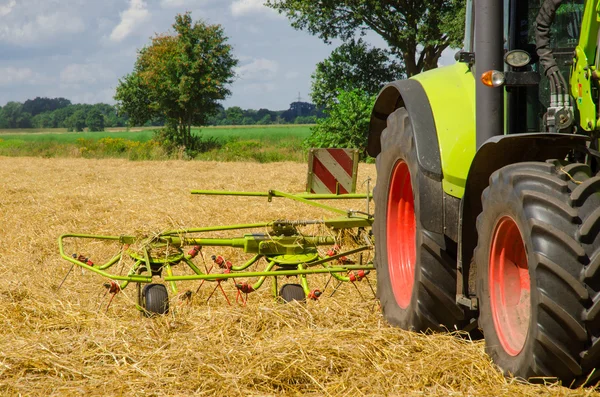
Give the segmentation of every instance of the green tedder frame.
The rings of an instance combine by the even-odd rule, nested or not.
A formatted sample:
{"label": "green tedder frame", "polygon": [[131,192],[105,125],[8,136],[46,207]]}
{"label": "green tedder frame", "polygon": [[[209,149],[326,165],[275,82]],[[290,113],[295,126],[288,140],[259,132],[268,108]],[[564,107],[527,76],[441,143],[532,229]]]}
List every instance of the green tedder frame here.
{"label": "green tedder frame", "polygon": [[[298,276],[305,298],[316,299],[321,295],[321,291],[310,288],[307,276],[313,274],[329,274],[339,282],[351,282],[363,280],[374,268],[371,261],[363,263],[363,253],[374,249],[370,229],[374,219],[368,212],[370,194],[291,194],[278,191],[257,192],[207,191],[195,190],[191,194],[266,197],[270,200],[275,197],[287,198],[336,213],[338,217],[322,220],[276,221],[260,223],[192,228],[166,231],[149,237],[92,235],[75,233],[61,235],[58,242],[61,257],[73,264],[112,280],[107,286],[114,295],[131,283],[144,284],[155,283],[157,275],[168,283],[173,293],[178,293],[177,281],[211,281],[219,283],[229,279],[255,279],[253,283],[244,282],[235,284],[239,292],[248,294],[259,289],[268,277],[272,278],[271,289],[274,297],[278,296],[278,277]],[[106,263],[96,264],[85,256],[66,252],[65,243],[72,240],[116,242],[121,247]],[[235,265],[220,256],[212,256],[214,264],[218,269],[217,273],[212,272],[213,267],[203,269],[193,261],[202,251],[202,247],[232,247],[254,255],[243,264]],[[344,210],[313,201],[334,199],[367,199],[367,212]],[[335,232],[353,230],[352,238],[354,243],[352,249],[340,250]],[[321,225],[333,232],[326,235],[304,235],[297,228],[309,225]],[[264,233],[243,234],[228,238],[208,236],[216,232],[241,232],[251,229],[264,229]],[[267,262],[262,271],[247,271],[250,267],[257,264],[262,258]],[[185,265],[194,274],[178,274],[176,265]],[[131,263],[126,274],[118,274],[115,270],[127,262]],[[347,256],[360,254],[360,260],[355,265]],[[319,252],[319,247],[330,247],[326,256]]]}

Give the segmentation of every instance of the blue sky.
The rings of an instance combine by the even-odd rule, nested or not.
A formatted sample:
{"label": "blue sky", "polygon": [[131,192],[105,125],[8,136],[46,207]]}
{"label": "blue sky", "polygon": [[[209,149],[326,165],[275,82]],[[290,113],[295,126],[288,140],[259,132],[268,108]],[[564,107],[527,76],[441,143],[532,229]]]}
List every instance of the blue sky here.
{"label": "blue sky", "polygon": [[[234,48],[234,54],[240,61],[237,70],[237,79],[231,88],[233,95],[223,103],[227,107],[285,109],[300,96],[310,102],[310,76],[314,70],[316,63],[326,58],[339,42],[331,46],[305,32],[294,30],[286,18],[263,6],[262,0],[0,0],[0,107],[10,100],[23,101],[39,96],[69,98],[75,103],[114,102],[112,98],[119,78],[131,71],[136,57],[136,50],[149,43],[149,38],[155,33],[169,31],[177,13],[192,11],[192,18],[222,25]],[[376,37],[368,37],[373,44],[381,46],[383,42]]]}

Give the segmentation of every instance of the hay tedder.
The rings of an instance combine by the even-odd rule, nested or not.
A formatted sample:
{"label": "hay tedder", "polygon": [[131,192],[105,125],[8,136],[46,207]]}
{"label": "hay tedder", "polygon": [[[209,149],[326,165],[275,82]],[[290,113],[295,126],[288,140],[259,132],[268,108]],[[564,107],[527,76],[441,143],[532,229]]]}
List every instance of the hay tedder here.
{"label": "hay tedder", "polygon": [[[265,192],[192,191],[192,194],[213,195],[267,197],[269,202],[274,198],[285,198],[323,209],[339,216],[330,219],[302,220],[278,220],[270,222],[171,230],[147,236],[105,236],[82,234],[66,234],[59,237],[60,256],[73,264],[109,279],[104,285],[113,297],[133,282],[137,287],[137,307],[148,315],[169,313],[169,298],[165,282],[181,299],[190,300],[194,292],[190,289],[182,293],[178,291],[178,282],[199,282],[196,292],[207,282],[213,285],[208,300],[217,292],[223,295],[228,304],[232,302],[222,285],[230,280],[235,287],[236,301],[245,305],[249,294],[260,289],[269,277],[272,295],[283,302],[317,300],[333,280],[330,296],[334,294],[341,283],[366,281],[374,295],[368,276],[374,268],[372,264],[373,243],[370,229],[374,218],[369,212],[370,194],[341,193],[337,192],[321,194],[308,193],[292,194],[272,190]],[[342,210],[314,200],[366,199],[367,211]],[[90,259],[89,252],[97,245],[109,246],[105,249],[106,263],[97,263],[98,258]],[[327,283],[319,289],[310,286],[308,275],[324,274],[329,276]],[[279,288],[280,278],[295,278],[295,283],[285,283]],[[228,250],[235,259],[217,250]],[[208,249],[212,254],[205,254]]]}

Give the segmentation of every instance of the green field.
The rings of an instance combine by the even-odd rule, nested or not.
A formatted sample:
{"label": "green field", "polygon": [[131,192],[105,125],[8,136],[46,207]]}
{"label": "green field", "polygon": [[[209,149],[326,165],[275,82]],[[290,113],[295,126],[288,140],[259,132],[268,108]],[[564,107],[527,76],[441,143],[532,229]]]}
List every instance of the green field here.
{"label": "green field", "polygon": [[[34,129],[20,130],[0,130],[0,156],[72,157],[101,158],[127,158],[133,160],[161,160],[171,158],[186,158],[183,153],[167,153],[152,140],[155,129],[138,129],[129,130],[125,129],[113,129],[102,132],[82,132],[78,133],[68,132],[64,129],[38,130]],[[233,161],[248,160],[261,162],[284,161],[304,161],[302,142],[310,133],[310,126],[302,125],[278,125],[276,126],[243,126],[194,128],[193,132],[207,139],[215,139],[217,148],[198,155],[196,159],[207,160]]]}

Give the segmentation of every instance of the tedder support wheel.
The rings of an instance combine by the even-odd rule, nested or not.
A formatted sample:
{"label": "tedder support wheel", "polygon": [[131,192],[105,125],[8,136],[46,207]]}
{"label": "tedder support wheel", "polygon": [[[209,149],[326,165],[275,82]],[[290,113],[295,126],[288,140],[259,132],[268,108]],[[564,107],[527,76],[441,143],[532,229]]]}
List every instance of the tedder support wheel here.
{"label": "tedder support wheel", "polygon": [[491,174],[489,187],[482,194],[483,211],[477,219],[478,245],[475,251],[475,260],[477,264],[477,292],[480,310],[479,325],[483,330],[487,352],[498,366],[507,374],[526,379],[534,377],[558,377],[566,385],[584,378],[599,363],[600,299],[595,295],[600,289],[600,240],[598,236],[600,228],[600,176],[592,177],[588,165],[550,160],[546,162],[528,162],[509,165]]}
{"label": "tedder support wheel", "polygon": [[281,287],[279,295],[285,302],[297,301],[302,302],[306,301],[306,297],[303,289],[301,285],[297,284],[286,284]]}
{"label": "tedder support wheel", "polygon": [[409,116],[405,108],[399,108],[388,117],[386,129],[382,131],[381,140],[382,151],[377,157],[377,185],[375,191],[375,202],[376,212],[374,228],[375,237],[378,296],[380,300],[384,316],[388,322],[404,329],[419,331],[431,330],[438,331],[459,329],[464,319],[464,311],[456,303],[456,263],[421,225],[421,211],[428,211],[419,207],[425,200],[419,199],[420,189],[418,176],[419,172],[414,137]]}
{"label": "tedder support wheel", "polygon": [[167,289],[163,284],[149,284],[144,287],[142,292],[143,298],[143,306],[144,312],[148,317],[157,314],[163,315],[169,313],[169,301]]}

